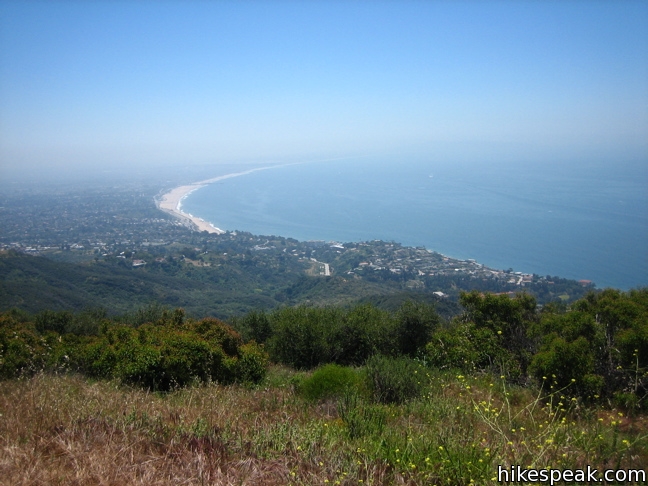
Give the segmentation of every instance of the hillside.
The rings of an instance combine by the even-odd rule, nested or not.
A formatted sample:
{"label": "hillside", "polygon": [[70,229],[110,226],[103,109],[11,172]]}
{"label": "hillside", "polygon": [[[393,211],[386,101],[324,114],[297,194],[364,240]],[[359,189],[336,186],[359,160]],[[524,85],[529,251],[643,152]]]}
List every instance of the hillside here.
{"label": "hillside", "polygon": [[136,268],[116,262],[69,263],[12,252],[2,252],[0,256],[0,309],[18,308],[30,312],[39,312],[45,310],[68,310],[79,311],[92,308],[104,308],[115,314],[132,311],[153,304],[184,308],[189,315],[210,315],[223,318],[257,309],[268,309],[287,304],[309,303],[320,305],[349,304],[363,298],[369,299],[373,296],[394,294],[399,290],[393,286],[339,278],[310,278],[298,272],[286,278],[266,279],[236,263],[215,269],[195,267],[191,264],[178,264],[179,268],[166,271],[162,268]]}
{"label": "hillside", "polygon": [[[646,434],[648,289],[622,293],[610,289],[575,302],[570,310],[547,306],[539,311],[533,297],[467,293],[460,297],[465,313],[447,323],[430,306],[409,302],[390,313],[365,304],[349,308],[286,307],[268,313],[252,312],[232,322],[241,332],[214,318],[190,319],[180,310],[159,310],[126,319],[48,311],[32,316],[16,311],[0,313],[0,469],[10,484],[97,484],[213,484],[306,485],[330,483],[344,485],[501,484],[519,466],[525,471],[552,472],[551,478],[585,478],[591,467],[597,480],[623,478],[615,484],[645,484],[648,447]],[[93,332],[76,324],[79,319],[93,320]]]}

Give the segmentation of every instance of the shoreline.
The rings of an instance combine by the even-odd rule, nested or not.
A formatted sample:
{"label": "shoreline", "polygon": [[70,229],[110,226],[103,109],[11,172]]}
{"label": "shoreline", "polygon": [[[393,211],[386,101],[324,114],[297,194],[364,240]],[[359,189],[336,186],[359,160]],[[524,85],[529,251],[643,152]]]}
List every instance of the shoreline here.
{"label": "shoreline", "polygon": [[[192,214],[183,209],[184,199],[195,191],[213,183],[267,169],[283,167],[296,164],[278,164],[270,166],[252,168],[224,174],[218,176],[189,183],[161,191],[155,198],[155,202],[158,208],[180,220],[182,225],[198,232],[207,231],[208,234],[221,235],[235,229],[246,231],[251,231],[245,228],[224,228],[218,227],[219,204],[209,206],[208,214],[214,214],[213,218],[209,216],[212,221],[207,221]],[[449,249],[429,250],[427,246],[415,243],[401,243],[406,247],[422,247],[438,254],[443,258],[454,260],[478,263],[485,268],[502,271],[506,268],[518,270],[511,272],[512,276],[519,280],[520,275],[547,274],[555,275],[569,280],[590,280],[598,284],[596,277],[588,272],[574,272],[569,276],[563,277],[563,272],[543,269],[539,270],[533,266],[538,263],[533,258],[524,264],[514,265],[502,264],[499,260],[493,261],[483,256],[481,258],[471,253]],[[604,285],[627,290],[633,287],[613,281]],[[407,240],[406,235],[399,235],[387,239],[400,242],[404,239]],[[290,235],[286,236],[308,242],[308,238]],[[345,237],[338,236],[338,241],[345,241]],[[281,230],[270,234],[282,235]],[[349,239],[348,242],[362,240],[356,239]],[[451,256],[458,253],[462,256]],[[484,260],[490,262],[484,264]]]}
{"label": "shoreline", "polygon": [[223,234],[224,231],[203,220],[181,210],[182,200],[192,192],[204,186],[205,184],[198,184],[185,185],[177,187],[162,195],[160,199],[156,200],[156,204],[159,209],[179,219],[185,223],[192,229],[199,231],[207,231],[210,233]]}
{"label": "shoreline", "polygon": [[[206,231],[213,234],[224,234],[226,231],[203,219],[195,216],[182,210],[182,203],[185,198],[189,196],[192,192],[210,184],[226,179],[246,175],[258,171],[294,165],[298,165],[305,162],[295,162],[255,168],[239,172],[227,174],[197,182],[176,187],[154,198],[157,208],[177,218],[193,231]],[[325,159],[326,160],[334,160],[345,159],[343,158]]]}
{"label": "shoreline", "polygon": [[207,185],[226,179],[249,174],[258,171],[280,167],[287,164],[281,165],[255,168],[240,172],[232,173],[208,179],[191,184],[179,186],[174,188],[155,199],[156,206],[161,210],[179,219],[192,229],[200,232],[205,231],[214,234],[223,234],[227,232],[219,228],[201,218],[195,216],[182,210],[182,201],[193,192]]}

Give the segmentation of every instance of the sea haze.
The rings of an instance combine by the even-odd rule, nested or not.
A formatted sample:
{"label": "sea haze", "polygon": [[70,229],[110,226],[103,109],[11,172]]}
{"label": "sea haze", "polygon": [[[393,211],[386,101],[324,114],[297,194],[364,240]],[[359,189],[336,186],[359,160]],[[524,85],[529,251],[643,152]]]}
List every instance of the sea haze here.
{"label": "sea haze", "polygon": [[183,210],[204,219],[225,230],[242,230],[262,235],[279,235],[303,240],[362,241],[378,239],[431,249],[456,258],[472,259],[494,268],[593,281],[600,287],[610,286],[622,289],[648,285],[648,176],[645,162],[605,164],[593,162],[501,164],[442,163],[428,160],[343,160],[283,166],[221,181],[193,192],[184,202]]}

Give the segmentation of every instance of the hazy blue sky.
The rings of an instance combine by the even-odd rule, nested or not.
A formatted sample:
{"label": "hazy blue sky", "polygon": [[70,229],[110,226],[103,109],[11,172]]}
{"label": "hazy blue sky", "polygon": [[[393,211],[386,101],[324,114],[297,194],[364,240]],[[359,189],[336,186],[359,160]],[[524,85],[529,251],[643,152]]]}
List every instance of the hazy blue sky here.
{"label": "hazy blue sky", "polygon": [[6,170],[43,165],[50,166],[197,163],[256,159],[273,160],[413,152],[478,158],[481,151],[527,157],[529,153],[647,157],[648,151],[648,2],[503,1],[275,2],[178,1],[80,2],[0,2],[0,167]]}

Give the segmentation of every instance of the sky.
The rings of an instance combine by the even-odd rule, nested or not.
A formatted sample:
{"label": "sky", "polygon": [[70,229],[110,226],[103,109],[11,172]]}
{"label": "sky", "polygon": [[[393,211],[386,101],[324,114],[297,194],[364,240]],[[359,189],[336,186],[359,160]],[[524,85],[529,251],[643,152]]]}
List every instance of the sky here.
{"label": "sky", "polygon": [[0,177],[16,171],[222,163],[372,156],[378,154],[444,154],[459,158],[540,156],[630,158],[648,161],[648,1],[360,1],[96,1],[0,1]]}

